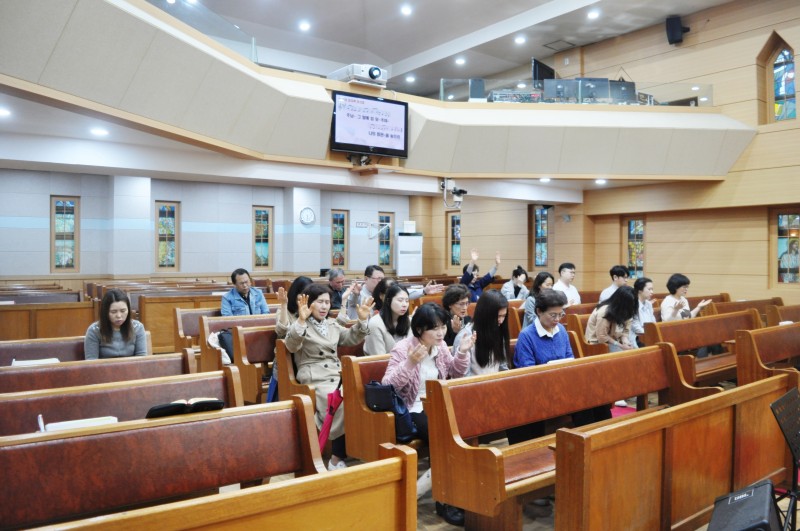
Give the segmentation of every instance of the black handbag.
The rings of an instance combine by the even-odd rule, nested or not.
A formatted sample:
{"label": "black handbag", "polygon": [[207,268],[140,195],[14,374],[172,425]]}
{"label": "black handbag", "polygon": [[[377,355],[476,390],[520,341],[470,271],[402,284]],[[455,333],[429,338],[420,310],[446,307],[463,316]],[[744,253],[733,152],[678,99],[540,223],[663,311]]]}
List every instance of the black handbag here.
{"label": "black handbag", "polygon": [[417,437],[418,433],[417,429],[413,422],[411,415],[402,399],[396,392],[392,385],[384,385],[376,381],[372,381],[365,385],[365,400],[368,407],[374,411],[388,411],[393,413],[395,418],[395,428],[397,441],[403,443],[408,442]]}

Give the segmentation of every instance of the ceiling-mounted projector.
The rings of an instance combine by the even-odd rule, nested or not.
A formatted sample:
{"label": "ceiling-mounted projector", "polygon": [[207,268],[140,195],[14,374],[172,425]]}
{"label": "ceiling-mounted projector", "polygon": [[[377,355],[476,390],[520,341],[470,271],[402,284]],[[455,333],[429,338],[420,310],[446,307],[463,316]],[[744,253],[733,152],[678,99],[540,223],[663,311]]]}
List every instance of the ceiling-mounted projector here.
{"label": "ceiling-mounted projector", "polygon": [[327,76],[330,79],[341,81],[359,83],[385,87],[388,79],[388,71],[377,66],[366,64],[352,64],[335,71]]}

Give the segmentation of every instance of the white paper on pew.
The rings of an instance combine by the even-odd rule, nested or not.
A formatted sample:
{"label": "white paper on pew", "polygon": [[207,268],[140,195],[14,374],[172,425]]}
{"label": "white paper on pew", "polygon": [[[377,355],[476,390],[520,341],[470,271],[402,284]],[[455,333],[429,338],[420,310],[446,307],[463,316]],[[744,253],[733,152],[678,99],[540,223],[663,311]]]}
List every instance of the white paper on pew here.
{"label": "white paper on pew", "polygon": [[555,364],[573,361],[576,359],[573,357],[569,358],[555,359],[548,361],[547,365],[548,364]]}
{"label": "white paper on pew", "polygon": [[221,291],[223,292],[212,292],[211,295],[216,296],[223,296],[227,294],[229,292],[225,291]]}
{"label": "white paper on pew", "polygon": [[61,430],[103,425],[117,423],[119,418],[112,416],[106,416],[104,417],[100,417],[50,423],[45,424],[45,431],[48,432]]}
{"label": "white paper on pew", "polygon": [[42,359],[20,360],[12,359],[11,366],[29,366],[46,364],[55,363],[60,363],[60,360],[57,358],[46,358]]}
{"label": "white paper on pew", "polygon": [[781,321],[780,323],[779,321],[779,326],[781,326],[793,324],[793,321]]}
{"label": "white paper on pew", "polygon": [[7,300],[9,301],[0,301],[0,305],[11,305],[15,304],[15,301],[11,300]]}

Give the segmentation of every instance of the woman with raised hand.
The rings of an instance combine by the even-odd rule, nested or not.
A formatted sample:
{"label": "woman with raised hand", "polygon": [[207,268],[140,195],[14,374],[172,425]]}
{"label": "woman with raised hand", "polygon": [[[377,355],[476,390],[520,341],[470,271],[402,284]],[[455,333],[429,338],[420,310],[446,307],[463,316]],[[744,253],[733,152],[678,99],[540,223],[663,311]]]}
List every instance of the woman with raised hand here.
{"label": "woman with raised hand", "polygon": [[104,295],[101,302],[99,321],[92,323],[87,329],[84,341],[84,349],[85,359],[112,358],[147,355],[146,333],[143,325],[138,321],[131,318],[130,311],[130,301],[126,293],[118,289],[110,289]]}
{"label": "woman with raised hand", "polygon": [[[408,314],[409,308],[409,294],[406,288],[394,282],[383,295],[384,299],[382,306],[378,314],[372,316],[368,324],[370,332],[365,341],[364,352],[369,355],[385,354],[391,351],[396,342],[411,336],[410,318]],[[374,294],[378,294],[378,288]]]}
{"label": "woman with raised hand", "polygon": [[496,290],[489,290],[484,292],[476,305],[473,320],[459,333],[454,342],[453,349],[458,352],[463,341],[469,336],[472,345],[470,349],[471,359],[470,368],[467,374],[488,374],[508,369],[508,357],[510,349],[507,315],[509,310],[506,298]]}
{"label": "woman with raised hand", "polygon": [[670,276],[666,286],[670,294],[662,302],[660,307],[661,319],[664,322],[679,320],[696,317],[704,307],[711,303],[711,299],[701,300],[694,309],[690,309],[689,303],[686,297],[690,283],[689,278],[682,274],[677,273]]}
{"label": "woman with raised hand", "polygon": [[464,284],[450,284],[445,290],[442,300],[442,305],[449,316],[446,324],[447,328],[445,336],[445,341],[448,346],[452,346],[454,340],[463,327],[471,321],[468,312],[470,301],[470,296],[469,291]]}
{"label": "woman with raised hand", "polygon": [[502,295],[508,300],[520,299],[524,300],[528,297],[529,291],[525,285],[527,281],[528,277],[527,271],[519,264],[513,271],[511,280],[508,281],[502,286],[501,291]]}
{"label": "woman with raised hand", "polygon": [[652,301],[654,290],[652,279],[645,277],[641,277],[636,280],[633,286],[634,294],[637,300],[637,310],[633,317],[631,324],[631,344],[641,347],[645,345],[641,338],[644,333],[644,324],[648,322],[656,322]]}
{"label": "woman with raised hand", "polygon": [[[331,290],[327,285],[311,284],[305,288],[299,298],[297,318],[288,329],[285,340],[287,349],[292,352],[297,369],[296,378],[300,384],[314,385],[316,396],[316,418],[317,428],[321,427],[327,413],[328,394],[333,392],[337,388],[340,378],[341,364],[337,354],[337,347],[355,345],[363,341],[369,332],[367,321],[372,313],[372,297],[368,298],[364,304],[357,306],[358,322],[348,329],[335,320],[328,318],[331,301]],[[347,467],[344,461],[346,454],[343,414],[344,408],[340,407],[335,414],[329,435],[332,445],[332,457],[328,466],[329,470]]]}
{"label": "woman with raised hand", "polygon": [[[459,378],[465,375],[469,367],[469,353],[472,346],[472,335],[467,336],[461,343],[460,350],[454,350],[454,356],[444,340],[450,315],[440,306],[434,303],[427,303],[420,306],[413,315],[411,325],[413,336],[399,341],[391,351],[391,356],[382,383],[392,385],[407,407],[421,439],[428,442],[428,426],[427,417],[422,405],[422,400],[425,396],[425,381],[433,379]],[[447,522],[456,525],[463,525],[464,513],[460,509],[436,502],[437,513],[443,516]],[[417,497],[424,495],[431,487],[430,469],[419,478],[417,485]]]}
{"label": "woman with raised hand", "polygon": [[547,272],[539,272],[534,279],[532,286],[532,289],[524,304],[524,317],[521,329],[524,329],[532,324],[536,318],[536,298],[543,289],[552,289],[555,282],[553,275]]}
{"label": "woman with raised hand", "polygon": [[638,306],[638,300],[630,286],[621,286],[607,299],[599,304],[592,313],[587,324],[585,338],[588,343],[604,343],[608,345],[610,353],[637,348],[631,341],[631,323]]}

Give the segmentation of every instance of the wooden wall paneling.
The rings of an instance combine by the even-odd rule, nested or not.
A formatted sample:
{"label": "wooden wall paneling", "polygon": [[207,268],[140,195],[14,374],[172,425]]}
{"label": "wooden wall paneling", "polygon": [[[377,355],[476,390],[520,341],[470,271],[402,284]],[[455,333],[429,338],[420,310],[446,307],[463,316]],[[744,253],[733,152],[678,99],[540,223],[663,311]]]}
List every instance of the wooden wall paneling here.
{"label": "wooden wall paneling", "polygon": [[731,172],[739,171],[758,170],[766,168],[771,168],[791,166],[800,166],[800,151],[796,147],[800,141],[800,130],[796,124],[792,124],[794,129],[774,131],[762,130],[755,137],[739,159],[731,169]]}
{"label": "wooden wall paneling", "polygon": [[40,308],[31,309],[32,328],[31,332],[35,334],[35,338],[65,337],[85,335],[87,328],[95,321],[94,309],[91,303],[74,303],[77,305],[66,309],[62,307],[57,308],[44,306]]}
{"label": "wooden wall paneling", "polygon": [[[31,328],[33,323],[31,319],[30,312],[26,310],[12,310],[5,307],[0,314],[0,340],[7,340],[28,339],[34,337],[34,332]],[[82,335],[85,334],[85,328]]]}

